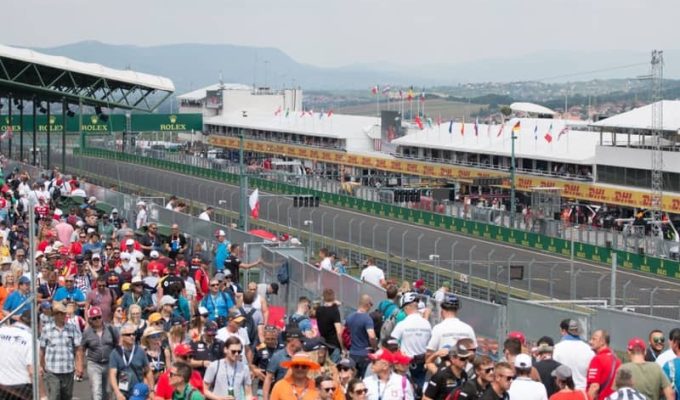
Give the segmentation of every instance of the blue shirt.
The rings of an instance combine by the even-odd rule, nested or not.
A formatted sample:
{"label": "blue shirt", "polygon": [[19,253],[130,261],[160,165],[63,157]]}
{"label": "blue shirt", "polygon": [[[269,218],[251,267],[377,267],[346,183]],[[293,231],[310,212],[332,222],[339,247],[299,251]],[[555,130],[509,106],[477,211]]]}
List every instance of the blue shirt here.
{"label": "blue shirt", "polygon": [[679,394],[678,387],[680,384],[680,358],[675,358],[665,363],[662,369],[664,373],[671,383],[675,393],[677,399]]}
{"label": "blue shirt", "polygon": [[191,317],[191,313],[190,309],[189,304],[186,298],[179,294],[177,301],[177,306],[173,312],[173,315],[177,316],[181,316],[185,321],[190,321]]}
{"label": "blue shirt", "polygon": [[83,302],[86,300],[85,296],[81,290],[75,287],[70,291],[65,287],[59,287],[56,292],[53,299],[55,301],[61,301],[67,299],[77,302]]}
{"label": "blue shirt", "polygon": [[369,329],[374,329],[373,321],[368,313],[363,313],[355,312],[347,317],[345,325],[350,330],[351,336],[351,345],[349,351],[350,355],[361,356],[367,356],[370,343],[369,337],[367,331]]}
{"label": "blue shirt", "polygon": [[213,299],[213,294],[209,294],[204,297],[201,302],[201,306],[205,307],[208,311],[208,319],[214,321],[219,316],[226,317],[228,313],[228,310],[234,306],[234,304],[230,296],[223,292],[219,292]]}
{"label": "blue shirt", "polygon": [[228,246],[229,242],[226,240],[217,244],[214,262],[215,267],[218,272],[222,272],[225,267],[225,262],[229,256]]}
{"label": "blue shirt", "polygon": [[[19,305],[27,299],[28,295],[23,295],[19,290],[15,290],[8,296],[4,304],[3,309],[6,311],[10,312],[14,310],[19,307]],[[21,315],[24,311],[32,309],[29,302],[18,311],[16,315]]]}

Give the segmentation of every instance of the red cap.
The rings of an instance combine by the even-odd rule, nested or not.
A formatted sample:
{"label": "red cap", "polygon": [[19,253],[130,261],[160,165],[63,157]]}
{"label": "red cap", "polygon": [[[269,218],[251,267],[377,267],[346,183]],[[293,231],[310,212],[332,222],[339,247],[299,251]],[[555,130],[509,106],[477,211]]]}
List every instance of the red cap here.
{"label": "red cap", "polygon": [[508,334],[508,338],[518,339],[522,345],[524,345],[526,341],[526,339],[524,333],[520,331],[513,331]]}
{"label": "red cap", "polygon": [[59,249],[59,253],[63,255],[68,255],[69,253],[69,249],[64,246]]}
{"label": "red cap", "polygon": [[635,348],[639,348],[639,349],[644,351],[646,349],[646,345],[643,339],[642,339],[638,337],[633,337],[635,338],[630,339],[628,343],[627,349],[630,351],[634,350]]}
{"label": "red cap", "polygon": [[425,284],[424,278],[423,280],[422,278],[417,280],[414,283],[414,287],[415,289],[419,289],[423,287]]}
{"label": "red cap", "polygon": [[191,346],[185,343],[180,343],[175,347],[175,351],[174,352],[176,356],[178,356],[182,357],[187,356],[192,353],[193,353],[193,350],[191,350]]}
{"label": "red cap", "polygon": [[96,317],[100,317],[102,316],[102,312],[100,308],[96,306],[91,306],[93,307],[90,307],[87,313],[88,320],[89,319]]}
{"label": "red cap", "polygon": [[368,355],[368,358],[372,360],[372,361],[383,360],[388,362],[389,363],[395,363],[395,358],[393,353],[387,350],[383,349],[380,349],[376,352]]}
{"label": "red cap", "polygon": [[394,364],[405,365],[409,365],[412,359],[412,358],[404,354],[400,351],[399,350],[395,352],[392,354]]}

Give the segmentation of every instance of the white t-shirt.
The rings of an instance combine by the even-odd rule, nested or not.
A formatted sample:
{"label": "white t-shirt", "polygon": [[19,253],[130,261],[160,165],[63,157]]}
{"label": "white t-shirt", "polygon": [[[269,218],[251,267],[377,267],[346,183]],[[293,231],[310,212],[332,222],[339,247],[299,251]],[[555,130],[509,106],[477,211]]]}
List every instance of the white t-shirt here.
{"label": "white t-shirt", "polygon": [[381,286],[381,281],[384,281],[385,277],[384,273],[381,269],[374,265],[366,267],[361,273],[360,280],[367,282],[379,287]]}
{"label": "white t-shirt", "polygon": [[146,224],[147,220],[147,211],[143,208],[138,211],[138,212],[136,220],[136,229],[140,229]]}
{"label": "white t-shirt", "polygon": [[86,192],[82,189],[81,188],[77,188],[71,192],[71,196],[84,197],[88,196],[87,195]]}
{"label": "white t-shirt", "polygon": [[461,339],[466,338],[472,339],[476,348],[477,346],[476,336],[472,327],[456,317],[452,317],[444,320],[433,327],[431,339],[427,345],[427,349],[433,351],[437,351],[445,347],[445,346],[452,347]]}
{"label": "white t-shirt", "polygon": [[658,365],[662,367],[669,361],[673,360],[676,356],[674,352],[673,352],[670,348],[658,355],[655,361]]}
{"label": "white t-shirt", "polygon": [[413,388],[407,378],[392,372],[386,384],[379,382],[379,378],[375,375],[368,376],[363,381],[368,390],[367,396],[368,400],[393,400],[414,400]]}
{"label": "white t-shirt", "polygon": [[0,328],[0,352],[3,358],[2,364],[3,366],[0,370],[0,385],[8,386],[15,385],[30,384],[31,380],[27,370],[27,366],[32,365],[32,336],[28,328],[21,324],[16,324],[11,326],[5,326]]}
{"label": "white t-shirt", "polygon": [[444,290],[440,289],[436,291],[433,296],[435,301],[439,303],[440,303],[444,300],[446,292]]}
{"label": "white t-shirt", "polygon": [[199,214],[198,218],[201,220],[208,221],[210,221],[210,217],[207,211],[205,211],[200,214]]}
{"label": "white t-shirt", "polygon": [[430,340],[432,333],[431,324],[417,312],[409,315],[403,320],[396,325],[391,334],[391,336],[400,341],[400,348],[404,354],[410,357],[425,354],[427,345]]}
{"label": "white t-shirt", "polygon": [[225,343],[227,339],[233,336],[239,338],[243,346],[243,351],[242,355],[245,356],[245,347],[250,345],[250,341],[248,335],[246,327],[240,327],[237,333],[232,333],[228,331],[226,326],[217,331],[216,335],[216,339],[220,340]]}
{"label": "white t-shirt", "polygon": [[331,271],[333,268],[332,262],[330,257],[326,257],[321,261],[320,265],[320,269],[325,270]]}
{"label": "white t-shirt", "polygon": [[508,392],[510,400],[548,400],[547,393],[545,386],[540,382],[533,381],[528,377],[522,377],[517,378],[513,381]]}
{"label": "white t-shirt", "polygon": [[586,388],[586,380],[587,372],[591,359],[595,356],[589,345],[580,340],[568,338],[562,340],[555,345],[553,355],[554,360],[571,368],[572,372],[572,376],[576,389],[583,390]]}

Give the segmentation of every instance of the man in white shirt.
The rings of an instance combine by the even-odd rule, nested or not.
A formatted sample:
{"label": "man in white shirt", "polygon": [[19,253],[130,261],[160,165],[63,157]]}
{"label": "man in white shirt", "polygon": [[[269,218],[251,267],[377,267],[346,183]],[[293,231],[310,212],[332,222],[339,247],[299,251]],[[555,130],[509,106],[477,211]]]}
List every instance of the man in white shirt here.
{"label": "man in white shirt", "polygon": [[555,345],[553,355],[554,360],[571,368],[572,372],[572,376],[576,389],[581,390],[586,390],[586,380],[587,372],[591,359],[595,356],[589,345],[579,338],[580,328],[578,322],[575,320],[566,319],[561,322],[560,327],[562,335],[562,340]]}
{"label": "man in white shirt", "polygon": [[401,307],[406,314],[406,318],[399,322],[392,331],[391,336],[399,341],[401,351],[407,356],[412,358],[411,376],[415,384],[418,388],[422,388],[425,381],[425,357],[427,344],[430,340],[432,332],[432,328],[430,324],[418,311],[419,295],[413,292],[408,292],[403,295],[401,299]]}
{"label": "man in white shirt", "polygon": [[138,212],[137,210],[136,225],[136,229],[141,229],[147,222],[148,214],[147,216],[146,203],[143,201],[139,201],[137,204]]}
{"label": "man in white shirt", "polygon": [[383,287],[385,283],[385,276],[383,271],[375,265],[375,260],[370,256],[366,261],[366,267],[362,270],[360,278],[362,281],[375,285],[373,286]]}
{"label": "man in white shirt", "polygon": [[214,211],[213,207],[207,207],[206,210],[199,214],[198,218],[201,220],[202,220],[210,222],[211,220],[211,216]]}
{"label": "man in white shirt", "polygon": [[244,352],[241,354],[247,357],[248,361],[252,359],[250,341],[248,335],[247,329],[242,326],[245,321],[245,317],[238,311],[230,311],[228,315],[228,321],[226,326],[218,330],[215,338],[225,343],[229,337],[238,337],[243,345]]}
{"label": "man in white shirt", "polygon": [[[675,353],[672,348],[672,346],[669,346],[669,348],[658,355],[655,361],[659,366],[663,368],[663,367],[667,362],[672,360],[676,357]],[[669,340],[673,336],[674,332],[675,331],[680,328],[674,328],[669,332],[668,336]]]}
{"label": "man in white shirt", "polygon": [[508,392],[510,400],[548,400],[546,388],[542,383],[532,380],[530,376],[532,367],[532,361],[530,356],[526,354],[518,354],[514,361],[514,366],[517,374],[515,379],[512,383]]}
{"label": "man in white shirt", "polygon": [[391,353],[383,348],[368,356],[372,361],[371,369],[373,374],[363,380],[368,390],[367,397],[368,400],[384,400],[389,399],[414,400],[414,394],[412,386],[406,377],[397,374],[392,371],[392,365],[395,361]]}
{"label": "man in white shirt", "polygon": [[0,398],[30,398],[32,391],[31,377],[33,372],[32,363],[33,354],[32,343],[32,338],[30,324],[30,310],[26,310],[21,316],[20,320],[12,325],[3,325],[0,329],[0,352],[3,356],[3,366],[0,370]]}
{"label": "man in white shirt", "polygon": [[329,250],[326,248],[321,248],[319,251],[319,256],[321,259],[321,261],[319,265],[320,269],[325,270],[332,271],[333,269],[333,264],[330,256],[329,255]]}
{"label": "man in white shirt", "polygon": [[438,351],[445,348],[452,348],[459,339],[467,338],[472,340],[476,349],[478,346],[475,333],[472,327],[466,323],[457,318],[457,312],[460,307],[460,302],[458,297],[452,293],[446,293],[443,300],[440,305],[441,322],[433,327],[431,337],[427,347],[427,356],[428,358]]}

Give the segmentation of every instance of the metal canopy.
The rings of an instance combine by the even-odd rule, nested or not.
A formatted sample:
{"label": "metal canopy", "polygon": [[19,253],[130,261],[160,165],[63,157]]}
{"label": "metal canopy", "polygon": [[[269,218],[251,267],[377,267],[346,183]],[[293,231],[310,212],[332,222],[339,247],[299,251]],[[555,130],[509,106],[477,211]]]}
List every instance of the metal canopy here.
{"label": "metal canopy", "polygon": [[0,96],[6,97],[10,92],[13,98],[31,100],[35,97],[41,101],[61,102],[65,99],[69,103],[97,107],[115,108],[150,112],[154,110],[175,91],[171,81],[165,78],[125,71],[114,70],[95,64],[83,63],[66,58],[43,55],[29,50],[0,46]]}

